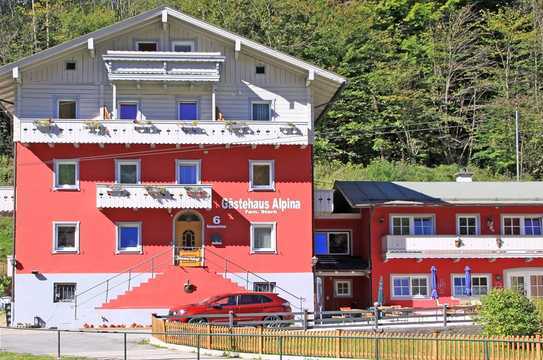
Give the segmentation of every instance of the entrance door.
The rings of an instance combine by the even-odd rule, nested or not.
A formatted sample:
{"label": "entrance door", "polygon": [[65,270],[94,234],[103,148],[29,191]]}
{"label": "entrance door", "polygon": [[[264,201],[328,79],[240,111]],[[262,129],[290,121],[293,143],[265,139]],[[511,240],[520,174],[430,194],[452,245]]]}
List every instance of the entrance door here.
{"label": "entrance door", "polygon": [[175,257],[177,265],[187,267],[198,267],[203,265],[203,258],[202,250],[203,246],[202,235],[202,221],[199,215],[191,212],[180,214],[175,221]]}

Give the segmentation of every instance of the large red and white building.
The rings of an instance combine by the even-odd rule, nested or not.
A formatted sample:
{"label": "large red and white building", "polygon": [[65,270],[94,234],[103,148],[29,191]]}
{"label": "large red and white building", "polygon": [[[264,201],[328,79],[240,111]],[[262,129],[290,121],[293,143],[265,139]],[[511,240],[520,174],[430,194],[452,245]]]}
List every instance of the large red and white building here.
{"label": "large red and white building", "polygon": [[[150,322],[149,314],[224,292],[250,290],[275,290],[296,308],[313,308],[314,280],[312,269],[312,145],[314,124],[346,82],[340,76],[171,9],[161,7],[46,50],[0,68],[0,95],[12,116],[15,147],[15,222],[13,323],[34,323],[38,318],[47,326],[69,327],[84,324]],[[11,202],[8,188],[3,202]]]}
{"label": "large red and white building", "polygon": [[[315,224],[315,267],[318,307],[333,311],[342,306],[364,308],[378,301],[385,305],[431,307],[441,304],[469,303],[488,293],[493,286],[517,289],[532,298],[543,297],[543,215],[543,182],[472,182],[467,174],[459,174],[458,182],[405,182],[337,181],[333,191],[316,191],[315,198],[316,217]],[[466,278],[471,279],[471,286],[466,286]]]}

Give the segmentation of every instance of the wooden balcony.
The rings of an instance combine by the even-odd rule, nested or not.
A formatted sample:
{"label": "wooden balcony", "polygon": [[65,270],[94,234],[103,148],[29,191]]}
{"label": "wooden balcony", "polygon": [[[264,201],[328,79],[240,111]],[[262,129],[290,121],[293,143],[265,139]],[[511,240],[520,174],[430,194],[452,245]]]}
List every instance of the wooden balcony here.
{"label": "wooden balcony", "polygon": [[405,236],[388,235],[382,238],[382,247],[385,259],[412,258],[420,259],[427,258],[537,258],[543,258],[543,236],[504,236],[506,235],[476,236],[438,235],[422,236],[417,236],[413,235]]}
{"label": "wooden balcony", "polygon": [[153,81],[202,82],[216,82],[220,81],[220,65],[226,58],[219,53],[175,52],[154,52],[132,51],[108,51],[103,57],[108,73],[108,77],[110,81]]}
{"label": "wooden balcony", "polygon": [[75,144],[210,144],[286,145],[308,145],[310,140],[310,132],[307,122],[253,121],[203,121],[153,120],[134,121],[124,120],[83,120],[33,119],[25,118],[15,120],[14,138],[22,143]]}
{"label": "wooden balcony", "polygon": [[212,205],[212,189],[211,185],[187,185],[169,184],[165,185],[151,184],[147,185],[143,184],[96,184],[96,205],[98,209],[113,208],[131,208],[135,209],[148,208],[182,209],[186,208],[195,209],[211,209]]}
{"label": "wooden balcony", "polygon": [[10,186],[0,186],[0,214],[3,213],[12,213],[14,209],[14,188]]}

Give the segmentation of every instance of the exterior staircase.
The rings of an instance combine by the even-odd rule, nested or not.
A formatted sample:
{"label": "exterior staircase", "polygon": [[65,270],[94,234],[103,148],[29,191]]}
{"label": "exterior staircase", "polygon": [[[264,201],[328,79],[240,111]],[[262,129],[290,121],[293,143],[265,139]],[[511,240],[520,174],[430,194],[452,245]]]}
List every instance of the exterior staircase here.
{"label": "exterior staircase", "polygon": [[[109,300],[100,307],[102,309],[126,309],[163,308],[168,309],[180,305],[194,303],[219,293],[244,292],[245,290],[228,279],[206,268],[198,267],[182,267],[171,265],[161,271],[161,273],[116,297]],[[197,289],[190,294],[184,291],[184,285],[188,283],[194,285]]]}

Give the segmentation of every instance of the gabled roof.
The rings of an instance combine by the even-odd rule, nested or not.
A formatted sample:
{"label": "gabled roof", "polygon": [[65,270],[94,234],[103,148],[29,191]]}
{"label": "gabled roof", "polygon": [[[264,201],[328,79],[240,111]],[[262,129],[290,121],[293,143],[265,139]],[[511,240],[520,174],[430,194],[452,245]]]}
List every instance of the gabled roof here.
{"label": "gabled roof", "polygon": [[543,204],[543,182],[391,182],[369,181],[336,181],[335,187],[352,207],[367,207],[373,205],[397,206],[406,205],[463,205],[482,205],[499,204],[512,205]]}
{"label": "gabled roof", "polygon": [[345,83],[346,79],[332,72],[323,69],[289,55],[262,45],[226,30],[167,7],[160,7],[114,24],[47,49],[35,54],[21,59],[15,62],[0,67],[0,76],[9,73],[13,68],[18,66],[23,67],[52,57],[66,51],[72,50],[87,44],[88,40],[92,38],[97,41],[134,26],[162,16],[166,15],[187,23],[199,28],[213,33],[226,39],[230,39],[234,44],[237,40],[241,45],[242,49],[245,47],[255,50],[299,68],[314,72],[315,74],[340,85]]}

